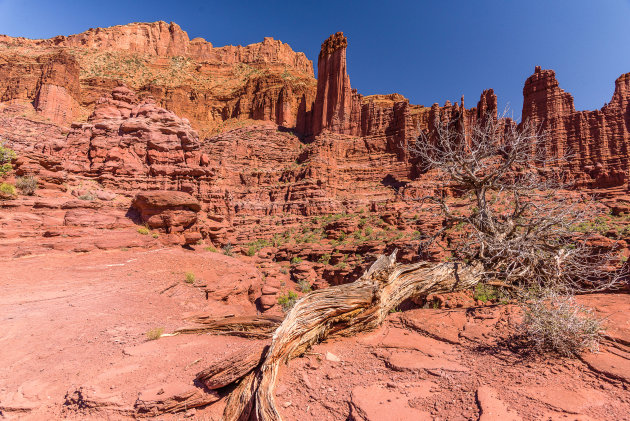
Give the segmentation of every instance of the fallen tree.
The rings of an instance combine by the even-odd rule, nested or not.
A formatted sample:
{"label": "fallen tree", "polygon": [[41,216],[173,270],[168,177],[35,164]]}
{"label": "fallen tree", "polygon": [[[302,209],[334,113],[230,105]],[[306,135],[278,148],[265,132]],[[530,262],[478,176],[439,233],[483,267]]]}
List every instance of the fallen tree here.
{"label": "fallen tree", "polygon": [[[559,164],[556,159],[547,157],[544,147],[544,136],[525,123],[519,126],[489,116],[473,127],[465,128],[457,122],[435,123],[436,131],[431,138],[421,135],[413,150],[425,171],[437,170],[446,190],[457,191],[464,200],[464,212],[456,212],[449,205],[450,198],[443,194],[427,197],[426,202],[435,205],[444,227],[431,238],[429,244],[441,241],[452,231],[462,231],[448,244],[453,262],[404,264],[396,263],[396,252],[389,256],[382,256],[355,282],[310,292],[297,302],[274,332],[270,344],[251,348],[200,372],[196,380],[213,390],[234,385],[228,398],[223,416],[225,421],[250,420],[271,421],[282,420],[273,400],[279,365],[306,352],[310,346],[327,338],[352,335],[378,327],[392,309],[407,299],[470,289],[480,282],[504,286],[514,290],[529,291],[551,287],[569,292],[582,288],[605,289],[615,285],[616,279],[606,268],[612,257],[589,246],[588,235],[578,234],[573,229],[590,218],[589,207],[555,194],[562,186],[550,174],[549,167]],[[240,318],[232,320],[210,319],[202,331],[263,337],[275,327],[274,320]]]}
{"label": "fallen tree", "polygon": [[[275,405],[273,395],[279,366],[291,359],[301,355],[312,345],[328,338],[351,335],[378,327],[382,323],[389,311],[407,299],[424,296],[430,293],[443,293],[472,288],[481,278],[481,266],[462,267],[455,263],[430,263],[402,264],[396,263],[396,252],[389,256],[380,256],[361,278],[354,282],[311,292],[297,302],[274,333],[270,346],[265,349],[253,349],[251,353],[241,352],[227,365],[251,368],[247,373],[241,371],[230,379],[232,383],[237,385],[228,398],[224,414],[224,420],[247,420],[251,417],[260,420],[281,420]],[[228,385],[225,378],[226,365],[222,362],[199,373],[197,379],[207,386],[217,384],[223,387]],[[212,373],[224,378],[217,382]],[[252,364],[258,357],[259,363]]]}

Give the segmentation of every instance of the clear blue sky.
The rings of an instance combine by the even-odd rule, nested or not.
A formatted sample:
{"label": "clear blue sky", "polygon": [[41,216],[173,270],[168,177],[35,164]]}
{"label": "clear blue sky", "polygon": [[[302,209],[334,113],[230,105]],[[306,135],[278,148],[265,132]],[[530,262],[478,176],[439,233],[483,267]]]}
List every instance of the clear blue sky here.
{"label": "clear blue sky", "polygon": [[577,109],[597,109],[610,100],[616,77],[630,70],[630,0],[536,0],[518,1],[496,0],[404,1],[261,1],[248,3],[244,1],[110,0],[98,1],[42,0],[0,0],[0,33],[33,38],[42,38],[81,32],[91,27],[109,26],[137,21],[175,21],[193,37],[203,37],[217,46],[255,43],[268,36],[287,42],[297,51],[303,51],[316,64],[320,44],[331,32],[344,31],[349,38],[348,65],[352,86],[364,94],[399,92],[409,98],[412,103],[430,105],[435,102],[456,101],[464,93],[468,107],[475,105],[483,88],[494,88],[502,107],[509,103],[516,118],[520,117],[522,102],[522,85],[537,65],[555,70],[561,87],[573,94]]}

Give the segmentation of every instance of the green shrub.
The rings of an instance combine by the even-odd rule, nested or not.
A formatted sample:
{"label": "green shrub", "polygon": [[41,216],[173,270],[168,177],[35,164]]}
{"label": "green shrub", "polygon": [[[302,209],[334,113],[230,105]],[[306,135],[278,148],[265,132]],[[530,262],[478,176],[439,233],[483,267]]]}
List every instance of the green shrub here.
{"label": "green shrub", "polygon": [[164,331],[164,328],[155,328],[146,332],[146,336],[149,341],[155,340],[159,339],[162,335]]}
{"label": "green shrub", "polygon": [[16,153],[12,150],[4,146],[4,143],[0,143],[0,177],[2,177],[12,170],[11,161],[17,157]]}
{"label": "green shrub", "polygon": [[191,272],[186,272],[185,275],[185,282],[191,284],[192,284],[195,282],[196,278],[195,274]]}
{"label": "green shrub", "polygon": [[228,242],[224,248],[223,249],[224,254],[228,256],[233,256],[233,250],[232,252],[233,247],[232,247],[231,243]]}
{"label": "green shrub", "polygon": [[302,259],[298,256],[294,256],[291,260],[291,264],[297,265],[298,264],[302,262]]}
{"label": "green shrub", "polygon": [[155,239],[159,238],[159,234],[158,233],[154,233],[153,232],[152,237]]}
{"label": "green shrub", "polygon": [[34,194],[38,186],[38,181],[35,177],[31,176],[26,176],[22,177],[17,177],[15,185],[24,195],[29,195],[29,196]]}
{"label": "green shrub", "polygon": [[12,185],[7,183],[3,183],[1,184],[0,185],[0,192],[7,196],[16,196],[16,191],[15,186]]}
{"label": "green shrub", "polygon": [[148,235],[150,232],[148,228],[144,226],[143,227],[139,227],[137,230],[137,232],[143,235]]}
{"label": "green shrub", "polygon": [[205,250],[209,252],[213,252],[215,253],[219,251],[213,246],[207,246],[206,248],[205,246]]}
{"label": "green shrub", "polygon": [[318,261],[319,262],[323,264],[328,265],[330,261],[331,257],[332,256],[328,253],[326,253],[321,256]]}
{"label": "green shrub", "polygon": [[284,312],[288,312],[295,304],[297,302],[298,296],[296,292],[292,291],[288,291],[287,293],[279,296],[278,299],[278,303],[282,308]]}

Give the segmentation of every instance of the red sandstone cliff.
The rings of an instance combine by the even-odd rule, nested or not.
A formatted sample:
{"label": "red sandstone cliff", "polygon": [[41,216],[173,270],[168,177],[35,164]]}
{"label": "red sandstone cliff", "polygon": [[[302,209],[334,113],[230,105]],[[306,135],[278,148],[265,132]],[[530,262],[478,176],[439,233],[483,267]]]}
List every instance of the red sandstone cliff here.
{"label": "red sandstone cliff", "polygon": [[186,32],[174,23],[155,22],[91,29],[83,33],[66,37],[60,36],[46,40],[33,40],[0,36],[0,103],[30,102],[42,116],[57,124],[66,125],[73,121],[87,118],[92,112],[97,100],[117,86],[124,84],[134,90],[139,96],[150,95],[163,107],[189,119],[194,128],[206,135],[220,130],[225,121],[249,119],[265,119],[290,127],[295,127],[301,99],[312,104],[315,96],[315,83],[311,61],[302,53],[294,52],[289,45],[270,38],[264,38],[263,42],[246,46],[228,46],[216,48],[201,38],[190,40]]}
{"label": "red sandstone cliff", "polygon": [[523,104],[522,121],[530,120],[548,131],[546,149],[548,153],[561,156],[569,156],[568,176],[579,184],[595,187],[621,185],[628,182],[630,167],[628,158],[630,154],[630,72],[621,76],[615,81],[615,91],[611,101],[600,110],[590,111],[575,111],[572,96],[560,88],[554,70],[543,70],[537,65],[534,74],[526,80],[523,90],[524,100]]}

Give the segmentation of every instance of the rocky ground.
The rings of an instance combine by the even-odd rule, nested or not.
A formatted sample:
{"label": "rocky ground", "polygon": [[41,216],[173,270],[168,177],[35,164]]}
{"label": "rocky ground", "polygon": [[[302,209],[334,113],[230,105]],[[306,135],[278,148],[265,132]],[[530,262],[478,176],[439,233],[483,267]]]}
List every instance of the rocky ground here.
{"label": "rocky ground", "polygon": [[[0,313],[2,320],[0,359],[4,362],[0,377],[0,414],[8,419],[122,419],[171,403],[173,397],[196,393],[211,405],[163,416],[159,419],[220,419],[226,391],[215,396],[192,384],[196,372],[248,345],[251,339],[201,334],[184,334],[149,340],[146,333],[159,327],[167,334],[188,323],[186,318],[194,314],[255,314],[263,278],[255,258],[236,258],[204,249],[159,248],[100,251],[82,253],[60,252],[16,258],[2,258],[4,270],[0,282]],[[630,407],[630,299],[624,294],[581,296],[581,300],[607,319],[608,335],[598,354],[584,354],[579,360],[535,358],[503,343],[518,321],[518,312],[510,306],[479,306],[451,309],[415,309],[392,313],[380,329],[354,337],[320,344],[282,369],[276,396],[285,419],[339,420],[476,419],[569,419],[590,420],[629,419]],[[194,283],[186,283],[187,271],[196,274]],[[206,300],[208,285],[212,291]]]}

